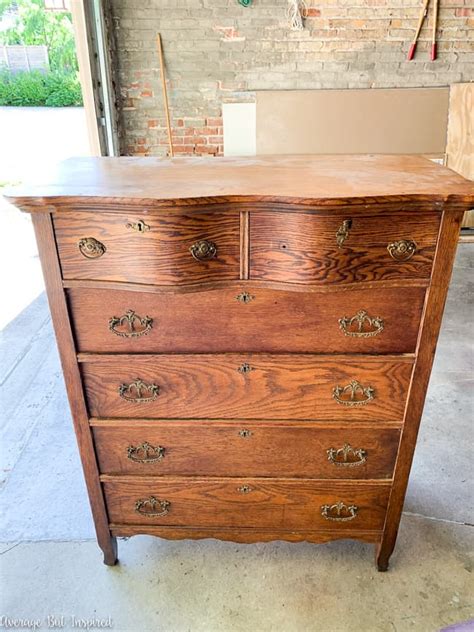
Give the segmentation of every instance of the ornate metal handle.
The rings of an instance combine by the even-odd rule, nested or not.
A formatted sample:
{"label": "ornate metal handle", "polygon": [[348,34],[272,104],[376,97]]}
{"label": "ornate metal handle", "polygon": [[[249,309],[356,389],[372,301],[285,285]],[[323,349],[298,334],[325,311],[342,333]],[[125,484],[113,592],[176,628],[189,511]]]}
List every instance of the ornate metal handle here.
{"label": "ornate metal handle", "polygon": [[334,465],[344,467],[356,467],[364,464],[367,460],[367,452],[363,449],[353,449],[349,444],[345,444],[341,449],[330,448],[326,451],[328,456],[328,460]]}
{"label": "ornate metal handle", "polygon": [[142,233],[146,232],[150,230],[150,226],[146,224],[143,220],[140,219],[136,222],[130,222],[126,224],[126,228],[133,230],[136,232]]}
{"label": "ornate metal handle", "polygon": [[384,327],[384,321],[379,317],[370,317],[365,310],[360,310],[354,317],[347,317],[345,316],[339,320],[339,325],[345,336],[364,338],[372,337],[377,335],[383,331]]}
{"label": "ornate metal handle", "polygon": [[414,254],[416,252],[417,246],[416,242],[412,240],[399,240],[388,244],[387,249],[390,255],[394,260],[399,261],[406,261],[410,259]]}
{"label": "ornate metal handle", "polygon": [[243,292],[241,293],[235,297],[238,301],[243,303],[245,304],[249,303],[256,298],[252,295],[247,292]]}
{"label": "ornate metal handle", "polygon": [[136,501],[135,506],[135,511],[140,514],[149,517],[159,517],[164,516],[168,514],[171,503],[166,500],[160,500],[153,496],[148,497],[150,498],[144,499],[140,499]]}
{"label": "ornate metal handle", "polygon": [[341,225],[338,229],[336,233],[336,241],[339,248],[342,248],[345,241],[349,236],[352,225],[352,219],[348,219],[343,221]]}
{"label": "ornate metal handle", "polygon": [[347,506],[346,504],[341,501],[339,501],[332,505],[325,505],[321,506],[321,515],[326,519],[331,521],[342,522],[346,522],[355,519],[358,513],[358,507],[354,505]]}
{"label": "ornate metal handle", "polygon": [[243,485],[239,487],[237,489],[238,493],[247,494],[249,493],[254,489],[248,485]]}
{"label": "ornate metal handle", "polygon": [[78,243],[78,247],[82,255],[87,258],[92,259],[99,258],[106,252],[106,248],[104,244],[92,237],[88,237],[86,238],[82,238]]}
{"label": "ornate metal handle", "polygon": [[160,461],[165,457],[165,448],[161,446],[154,447],[146,441],[138,446],[128,446],[127,451],[127,458],[138,463],[152,463]]}
{"label": "ornate metal handle", "polygon": [[243,438],[249,438],[251,435],[252,437],[252,432],[250,430],[246,429],[243,429],[239,431],[239,436]]}
{"label": "ornate metal handle", "polygon": [[215,258],[217,254],[217,249],[216,245],[212,242],[207,240],[201,240],[194,243],[189,249],[193,257],[198,261],[206,261]]}
{"label": "ornate metal handle", "polygon": [[375,390],[370,386],[364,387],[356,380],[352,380],[348,385],[343,387],[338,385],[333,390],[333,397],[339,405],[340,404],[352,407],[365,405],[375,398]]}
{"label": "ornate metal handle", "polygon": [[136,380],[129,384],[123,384],[118,387],[119,396],[126,401],[136,403],[145,403],[150,402],[156,399],[159,393],[159,386],[152,384],[147,384],[137,377]]}
{"label": "ornate metal handle", "polygon": [[[139,337],[148,333],[152,327],[153,319],[148,316],[142,317],[138,316],[133,310],[127,310],[125,314],[119,317],[114,316],[109,319],[109,330],[121,337],[130,338]],[[136,328],[137,323],[141,328]]]}

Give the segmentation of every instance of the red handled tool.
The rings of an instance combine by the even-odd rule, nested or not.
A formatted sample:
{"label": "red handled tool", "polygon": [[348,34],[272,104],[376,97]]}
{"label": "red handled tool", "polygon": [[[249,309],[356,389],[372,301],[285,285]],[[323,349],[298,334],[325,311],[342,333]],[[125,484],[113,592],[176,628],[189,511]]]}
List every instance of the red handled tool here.
{"label": "red handled tool", "polygon": [[[424,3],[421,12],[414,39],[409,49],[407,60],[413,60],[416,49],[418,39],[425,19],[428,13],[428,8],[430,0],[424,0]],[[439,0],[434,0],[433,27],[432,36],[431,59],[433,62],[437,56],[436,33],[437,29],[438,9]]]}

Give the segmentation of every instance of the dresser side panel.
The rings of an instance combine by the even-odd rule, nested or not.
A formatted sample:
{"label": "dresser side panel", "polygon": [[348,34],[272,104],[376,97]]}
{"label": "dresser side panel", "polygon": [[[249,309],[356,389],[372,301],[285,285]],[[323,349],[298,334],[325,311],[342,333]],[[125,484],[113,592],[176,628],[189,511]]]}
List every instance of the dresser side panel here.
{"label": "dresser side panel", "polygon": [[450,281],[463,213],[445,213],[442,218],[430,286],[427,292],[418,345],[417,356],[408,395],[405,419],[395,471],[393,485],[389,501],[383,536],[377,551],[377,563],[379,570],[387,570],[389,558],[394,548],[405,497],[428,386]]}
{"label": "dresser side panel", "polygon": [[116,561],[116,543],[109,530],[108,519],[94,448],[92,435],[88,420],[88,414],[84,399],[81,379],[77,363],[74,340],[70,324],[61,275],[51,217],[49,214],[40,214],[32,216],[43,271],[52,320],[55,332],[70,406],[92,512],[99,544],[104,554],[104,562],[112,566]]}

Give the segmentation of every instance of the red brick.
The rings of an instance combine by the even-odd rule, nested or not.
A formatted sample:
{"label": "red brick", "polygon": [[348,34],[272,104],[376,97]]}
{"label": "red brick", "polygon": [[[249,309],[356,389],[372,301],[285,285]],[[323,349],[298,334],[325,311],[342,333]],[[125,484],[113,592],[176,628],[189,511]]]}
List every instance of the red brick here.
{"label": "red brick", "polygon": [[308,8],[307,10],[306,17],[309,18],[320,17],[321,13],[322,12],[318,9],[314,8]]}
{"label": "red brick", "polygon": [[206,121],[206,125],[209,126],[213,127],[218,126],[222,126],[223,122],[223,121],[222,117],[217,117],[215,118],[207,118]]}
{"label": "red brick", "polygon": [[140,96],[144,98],[151,97],[153,96],[153,94],[151,90],[143,90],[140,95]]}
{"label": "red brick", "polygon": [[474,14],[474,10],[473,9],[468,7],[463,7],[465,8],[456,8],[455,11],[455,16],[458,17],[469,17]]}

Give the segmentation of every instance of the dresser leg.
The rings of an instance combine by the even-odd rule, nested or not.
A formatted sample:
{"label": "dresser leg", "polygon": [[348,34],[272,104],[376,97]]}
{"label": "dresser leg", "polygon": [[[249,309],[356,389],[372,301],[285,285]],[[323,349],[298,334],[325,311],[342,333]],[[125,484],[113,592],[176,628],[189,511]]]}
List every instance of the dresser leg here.
{"label": "dresser leg", "polygon": [[100,542],[99,545],[103,553],[104,557],[104,564],[109,566],[113,566],[118,562],[117,553],[117,542],[116,537],[110,536],[106,542]]}
{"label": "dresser leg", "polygon": [[388,547],[387,543],[382,542],[376,545],[375,552],[375,559],[377,570],[380,572],[386,572],[389,567],[389,560],[392,553],[394,547]]}

